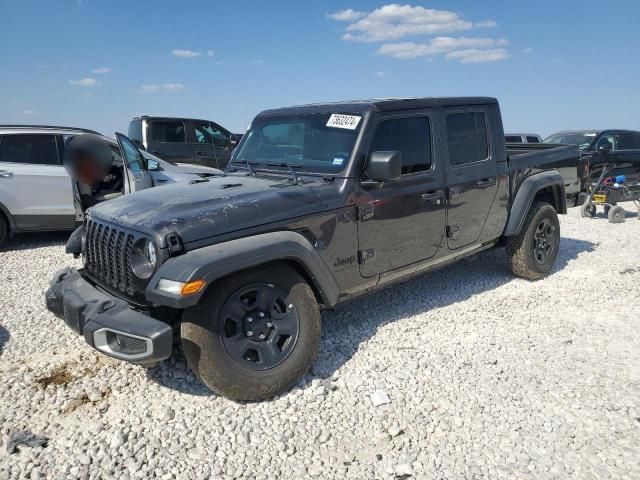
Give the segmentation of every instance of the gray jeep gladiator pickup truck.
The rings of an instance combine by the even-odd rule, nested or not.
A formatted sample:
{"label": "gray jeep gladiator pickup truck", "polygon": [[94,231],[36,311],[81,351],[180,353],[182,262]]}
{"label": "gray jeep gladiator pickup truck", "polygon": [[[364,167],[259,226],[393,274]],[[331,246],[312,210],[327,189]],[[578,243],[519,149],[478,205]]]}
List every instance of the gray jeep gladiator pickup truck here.
{"label": "gray jeep gladiator pickup truck", "polygon": [[[47,307],[92,347],[112,357],[145,365],[171,356],[175,340],[180,340],[190,368],[213,391],[236,400],[264,400],[293,387],[311,366],[318,351],[321,326],[320,310],[488,249],[505,246],[512,273],[535,281],[551,272],[561,243],[558,215],[566,213],[565,181],[550,165],[579,159],[578,147],[569,146],[507,157],[499,105],[494,98],[415,98],[320,104],[265,111],[257,116],[231,158],[225,176],[141,191],[89,208],[83,224],[70,238],[66,252],[82,256],[84,269],[64,269],[55,275],[46,294]],[[124,156],[135,154],[135,147],[126,137],[118,135]]]}

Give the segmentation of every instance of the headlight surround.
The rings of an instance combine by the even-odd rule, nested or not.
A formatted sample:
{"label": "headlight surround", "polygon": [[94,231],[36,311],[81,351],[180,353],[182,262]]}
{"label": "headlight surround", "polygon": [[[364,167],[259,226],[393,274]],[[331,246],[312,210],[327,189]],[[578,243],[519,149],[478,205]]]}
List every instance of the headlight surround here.
{"label": "headlight surround", "polygon": [[157,250],[153,242],[147,239],[138,239],[133,246],[131,256],[131,267],[134,274],[140,279],[146,280],[152,276],[155,271],[157,264]]}

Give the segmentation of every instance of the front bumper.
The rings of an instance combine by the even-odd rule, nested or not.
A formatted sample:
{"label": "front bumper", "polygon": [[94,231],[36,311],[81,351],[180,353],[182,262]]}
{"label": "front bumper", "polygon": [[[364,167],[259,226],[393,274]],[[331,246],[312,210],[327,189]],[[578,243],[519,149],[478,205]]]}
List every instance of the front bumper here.
{"label": "front bumper", "polygon": [[76,269],[66,268],[56,273],[46,293],[46,303],[47,309],[63,320],[76,333],[84,336],[86,342],[92,347],[109,356],[134,363],[150,363],[168,358],[172,354],[173,338],[172,328],[167,324],[132,309],[127,302],[102,292],[86,281]]}

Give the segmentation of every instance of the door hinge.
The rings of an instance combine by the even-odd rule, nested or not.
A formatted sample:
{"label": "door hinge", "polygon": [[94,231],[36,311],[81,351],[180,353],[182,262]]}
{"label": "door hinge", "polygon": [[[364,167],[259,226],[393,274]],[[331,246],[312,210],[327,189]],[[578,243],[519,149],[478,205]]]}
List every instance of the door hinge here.
{"label": "door hinge", "polygon": [[456,234],[460,231],[460,227],[457,225],[447,225],[446,230],[446,234],[447,238],[455,239]]}
{"label": "door hinge", "polygon": [[374,258],[375,258],[375,250],[373,249],[365,249],[367,250],[362,250],[358,251],[358,263],[360,264],[364,264]]}
{"label": "door hinge", "polygon": [[374,216],[374,206],[372,203],[368,203],[362,205],[358,207],[358,218],[360,221],[364,221],[370,219]]}

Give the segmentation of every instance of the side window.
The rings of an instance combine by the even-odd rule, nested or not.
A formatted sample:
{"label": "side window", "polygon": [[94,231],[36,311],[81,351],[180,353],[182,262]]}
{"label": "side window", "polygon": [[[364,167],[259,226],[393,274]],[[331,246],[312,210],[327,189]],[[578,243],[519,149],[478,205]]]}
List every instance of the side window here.
{"label": "side window", "polygon": [[60,165],[55,135],[35,135],[27,134],[25,135],[5,135],[0,140],[0,162],[21,163],[25,164],[46,165]]}
{"label": "side window", "polygon": [[186,142],[184,122],[168,121],[157,121],[152,123],[151,134],[152,141],[163,143],[184,143]]}
{"label": "side window", "polygon": [[616,134],[616,144],[618,150],[631,150],[640,148],[640,146],[638,143],[638,138],[637,134],[625,132],[620,133]]}
{"label": "side window", "polygon": [[521,136],[517,136],[514,135],[510,136],[505,136],[505,142],[510,143],[522,143],[522,138]]}
{"label": "side window", "polygon": [[527,139],[527,143],[540,143],[540,139],[538,137],[532,136],[527,136],[526,139]]}
{"label": "side window", "polygon": [[595,145],[595,150],[599,150],[603,148],[610,150],[614,150],[618,149],[618,148],[615,142],[614,133],[607,133],[600,136],[597,141]]}
{"label": "side window", "polygon": [[401,172],[403,175],[426,171],[430,169],[432,160],[430,123],[428,117],[410,117],[384,120],[377,126],[369,153],[377,151],[399,151],[402,155],[402,168]]}
{"label": "side window", "polygon": [[121,144],[124,151],[124,155],[126,159],[126,165],[131,171],[136,173],[144,171],[144,159],[139,151],[129,140],[119,136],[120,145]]}
{"label": "side window", "polygon": [[451,114],[447,116],[447,132],[449,156],[450,165],[461,165],[484,160],[489,157],[487,131],[485,114],[478,112],[471,112],[467,113],[461,113]]}
{"label": "side window", "polygon": [[194,127],[196,143],[203,144],[201,143],[213,144],[217,147],[227,147],[230,143],[230,134],[210,123],[195,123]]}

